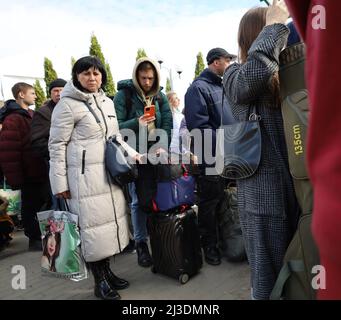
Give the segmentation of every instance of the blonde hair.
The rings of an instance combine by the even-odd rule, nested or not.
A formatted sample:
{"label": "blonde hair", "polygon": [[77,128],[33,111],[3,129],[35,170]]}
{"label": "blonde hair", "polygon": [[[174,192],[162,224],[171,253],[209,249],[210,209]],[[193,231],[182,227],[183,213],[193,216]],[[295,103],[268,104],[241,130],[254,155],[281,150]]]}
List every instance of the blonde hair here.
{"label": "blonde hair", "polygon": [[172,97],[173,96],[177,94],[173,91],[171,91],[166,94],[168,100],[170,100]]}
{"label": "blonde hair", "polygon": [[171,107],[171,109],[173,109],[173,105],[172,105],[171,101],[175,95],[176,96],[177,96],[176,92],[172,91],[171,91],[166,94],[166,95]]}

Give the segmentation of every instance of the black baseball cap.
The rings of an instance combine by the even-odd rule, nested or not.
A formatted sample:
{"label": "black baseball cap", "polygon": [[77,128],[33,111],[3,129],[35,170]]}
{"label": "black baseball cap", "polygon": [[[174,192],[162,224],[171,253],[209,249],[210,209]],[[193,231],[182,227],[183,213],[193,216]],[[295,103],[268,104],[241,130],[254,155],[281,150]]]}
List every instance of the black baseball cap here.
{"label": "black baseball cap", "polygon": [[208,66],[216,60],[222,58],[220,57],[228,58],[232,60],[235,60],[237,57],[238,56],[228,53],[225,49],[221,48],[212,48],[208,53],[206,58]]}

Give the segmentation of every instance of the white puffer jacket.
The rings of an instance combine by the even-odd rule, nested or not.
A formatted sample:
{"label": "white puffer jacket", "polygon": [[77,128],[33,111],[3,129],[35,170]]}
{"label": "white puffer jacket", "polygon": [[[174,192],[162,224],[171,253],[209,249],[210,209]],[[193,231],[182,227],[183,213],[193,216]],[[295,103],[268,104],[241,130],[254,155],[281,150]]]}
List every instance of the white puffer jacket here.
{"label": "white puffer jacket", "polygon": [[[68,190],[72,193],[69,201],[70,211],[79,216],[79,224],[82,244],[82,252],[87,262],[97,261],[115,254],[123,250],[128,243],[129,237],[125,199],[121,189],[115,185],[108,182],[104,161],[105,143],[107,137],[119,133],[119,129],[113,102],[101,91],[95,94],[81,92],[70,82],[64,87],[61,99],[53,111],[51,124],[49,144],[50,160],[50,178],[53,195]],[[89,103],[101,122],[99,125],[83,101]],[[130,155],[134,156],[137,153],[126,144],[122,143]]]}

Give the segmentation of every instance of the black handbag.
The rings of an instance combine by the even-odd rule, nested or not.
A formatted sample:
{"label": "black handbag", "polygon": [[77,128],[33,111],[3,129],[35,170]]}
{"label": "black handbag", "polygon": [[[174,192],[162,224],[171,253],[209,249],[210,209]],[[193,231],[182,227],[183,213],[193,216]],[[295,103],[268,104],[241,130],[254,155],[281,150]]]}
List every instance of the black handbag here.
{"label": "black handbag", "polygon": [[262,119],[257,113],[255,106],[250,114],[250,109],[246,120],[227,125],[223,125],[222,123],[224,96],[224,91],[223,93],[222,104],[221,125],[217,132],[216,155],[216,169],[222,177],[235,180],[247,178],[253,175],[256,171],[259,165],[261,156],[261,134],[259,121]]}
{"label": "black handbag", "polygon": [[138,175],[137,170],[137,166],[130,161],[129,162],[122,147],[118,141],[116,136],[112,136],[106,141],[105,160],[105,164],[106,168],[109,173],[113,183],[118,184],[116,185],[122,186],[128,183],[132,182],[136,180]]}
{"label": "black handbag", "polygon": [[[133,161],[128,161],[129,158],[126,154],[122,146],[117,140],[117,136],[115,135],[110,137],[106,140],[105,157],[105,167],[110,176],[112,182],[118,186],[122,187],[127,184],[136,180],[138,176],[138,172],[136,164],[133,163]],[[94,117],[100,127],[100,120],[90,105],[86,101],[85,104],[91,113]]]}

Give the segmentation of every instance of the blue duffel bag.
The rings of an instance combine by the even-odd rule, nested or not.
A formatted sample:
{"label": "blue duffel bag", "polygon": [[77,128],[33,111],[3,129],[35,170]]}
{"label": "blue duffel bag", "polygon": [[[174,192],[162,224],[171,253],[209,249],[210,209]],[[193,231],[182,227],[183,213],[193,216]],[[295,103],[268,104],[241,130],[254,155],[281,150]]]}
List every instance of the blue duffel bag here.
{"label": "blue duffel bag", "polygon": [[167,181],[158,182],[157,187],[157,191],[155,196],[153,200],[153,208],[155,212],[162,211],[166,211],[182,206],[186,205],[186,206],[194,204],[195,194],[194,196],[195,186],[195,178],[189,175],[187,170],[183,165],[183,174],[180,176]]}

